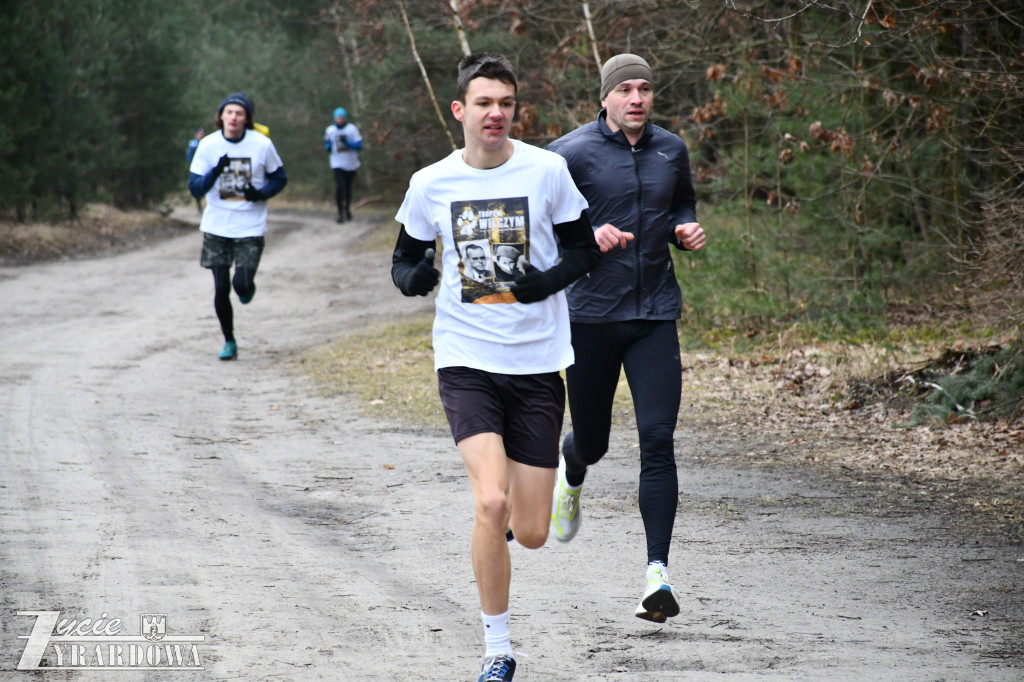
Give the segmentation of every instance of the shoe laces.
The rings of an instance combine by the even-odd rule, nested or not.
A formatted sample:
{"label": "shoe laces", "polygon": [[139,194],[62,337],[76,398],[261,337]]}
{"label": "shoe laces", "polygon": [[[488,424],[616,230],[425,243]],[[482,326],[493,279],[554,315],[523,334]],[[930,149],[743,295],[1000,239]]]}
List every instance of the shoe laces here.
{"label": "shoe laces", "polygon": [[562,487],[561,493],[558,497],[558,511],[559,515],[565,518],[573,518],[578,508],[579,500],[579,495],[577,490],[575,494],[566,488],[564,483],[561,483]]}
{"label": "shoe laces", "polygon": [[485,658],[482,667],[482,671],[486,675],[479,678],[483,682],[501,682],[505,680],[511,663],[515,661],[512,654],[500,654],[495,656]]}
{"label": "shoe laces", "polygon": [[654,564],[649,567],[647,581],[649,583],[657,583],[668,584],[667,570],[661,564]]}

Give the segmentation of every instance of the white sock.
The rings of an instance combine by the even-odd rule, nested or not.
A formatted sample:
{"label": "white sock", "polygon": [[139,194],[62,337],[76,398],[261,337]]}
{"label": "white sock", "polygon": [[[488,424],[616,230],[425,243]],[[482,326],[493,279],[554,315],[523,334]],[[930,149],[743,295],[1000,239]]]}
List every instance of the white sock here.
{"label": "white sock", "polygon": [[504,654],[512,654],[511,639],[509,628],[509,610],[504,613],[497,615],[488,615],[481,612],[482,621],[484,626],[484,636],[486,648],[484,657],[489,657]]}
{"label": "white sock", "polygon": [[646,575],[647,580],[650,580],[655,569],[660,569],[662,577],[666,583],[668,580],[667,567],[662,561],[653,561],[648,564]]}

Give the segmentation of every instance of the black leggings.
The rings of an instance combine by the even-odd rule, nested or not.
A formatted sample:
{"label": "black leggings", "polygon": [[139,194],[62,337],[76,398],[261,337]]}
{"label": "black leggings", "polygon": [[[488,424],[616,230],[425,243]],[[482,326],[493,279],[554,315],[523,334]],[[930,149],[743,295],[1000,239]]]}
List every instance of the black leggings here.
{"label": "black leggings", "polygon": [[640,444],[639,505],[646,533],[648,560],[667,562],[678,498],[678,483],[673,440],[680,404],[682,383],[679,345],[675,320],[659,321],[635,320],[592,324],[571,323],[575,363],[566,370],[569,403],[573,430],[566,438],[563,448],[568,483],[575,485],[582,484],[587,467],[599,461],[608,450],[614,396],[620,373],[624,367],[633,400]]}
{"label": "black leggings", "polygon": [[356,173],[356,171],[348,171],[334,167],[333,171],[336,187],[336,201],[338,212],[340,217],[346,217],[350,211],[351,200],[352,196],[352,187]]}
{"label": "black leggings", "polygon": [[252,295],[255,290],[254,277],[257,270],[247,267],[236,267],[234,277],[231,278],[229,265],[215,265],[210,268],[213,274],[215,287],[214,307],[224,336],[226,341],[233,341],[233,311],[230,296],[232,286],[239,297],[243,298]]}

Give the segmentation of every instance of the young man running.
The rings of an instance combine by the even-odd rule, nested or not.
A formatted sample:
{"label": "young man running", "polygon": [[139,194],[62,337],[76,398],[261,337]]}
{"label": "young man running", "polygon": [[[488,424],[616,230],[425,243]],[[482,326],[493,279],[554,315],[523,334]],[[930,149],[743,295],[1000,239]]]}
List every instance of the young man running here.
{"label": "young man running", "polygon": [[[508,628],[511,567],[506,530],[527,549],[542,547],[547,537],[565,395],[559,372],[573,362],[564,287],[596,266],[600,256],[586,213],[586,203],[574,185],[561,157],[508,138],[516,108],[517,80],[508,61],[501,55],[477,54],[462,58],[452,113],[462,124],[466,147],[415,173],[396,219],[402,225],[393,257],[392,279],[405,295],[426,295],[440,282],[432,337],[440,397],[472,487],[475,509],[471,543],[472,563],[479,593],[486,648],[479,680],[511,680],[516,666]],[[514,281],[478,280],[467,272],[462,246],[470,242],[488,249],[492,257],[514,251],[518,256]],[[443,242],[443,275],[432,266],[436,236]]]}
{"label": "young man running", "polygon": [[[225,342],[218,356],[222,360],[234,360],[237,356],[237,344],[234,336],[233,310],[229,295],[233,287],[241,303],[249,304],[256,292],[254,279],[264,247],[268,213],[267,200],[281,191],[288,181],[282,163],[271,139],[253,129],[253,103],[242,92],[225,97],[218,110],[217,121],[218,132],[200,139],[190,167],[189,191],[197,199],[206,196],[206,206],[199,226],[204,236],[200,265],[212,270],[215,287],[214,305]],[[232,264],[236,270],[231,277]]]}

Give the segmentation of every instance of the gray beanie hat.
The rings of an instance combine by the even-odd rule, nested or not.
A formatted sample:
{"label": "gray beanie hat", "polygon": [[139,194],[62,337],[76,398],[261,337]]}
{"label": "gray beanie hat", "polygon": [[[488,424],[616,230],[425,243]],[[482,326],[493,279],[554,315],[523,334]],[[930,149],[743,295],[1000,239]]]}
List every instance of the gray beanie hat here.
{"label": "gray beanie hat", "polygon": [[643,79],[654,85],[653,75],[650,67],[644,59],[634,54],[625,53],[614,56],[605,62],[601,70],[601,84],[600,99],[604,100],[613,88],[624,81],[635,79]]}

